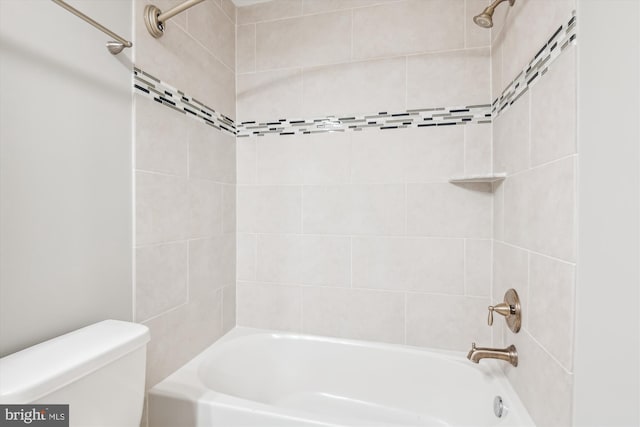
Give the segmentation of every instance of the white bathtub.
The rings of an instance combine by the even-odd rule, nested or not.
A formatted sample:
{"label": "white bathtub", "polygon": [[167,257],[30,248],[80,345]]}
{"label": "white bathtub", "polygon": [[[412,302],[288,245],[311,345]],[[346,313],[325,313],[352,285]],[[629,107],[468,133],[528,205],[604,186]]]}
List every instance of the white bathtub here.
{"label": "white bathtub", "polygon": [[[498,367],[498,361],[483,360],[480,365],[471,364],[462,353],[427,350],[409,347],[240,328],[236,328],[151,390],[149,398],[149,427],[271,426],[533,426],[531,419]],[[502,418],[494,416],[493,401],[499,394],[508,410]]]}

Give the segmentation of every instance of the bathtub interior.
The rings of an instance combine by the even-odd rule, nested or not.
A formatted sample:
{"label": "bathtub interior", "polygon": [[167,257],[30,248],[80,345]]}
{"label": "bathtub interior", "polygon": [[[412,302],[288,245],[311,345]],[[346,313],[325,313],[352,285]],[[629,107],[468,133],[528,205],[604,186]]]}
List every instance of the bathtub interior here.
{"label": "bathtub interior", "polygon": [[[282,426],[288,418],[294,425],[449,426],[533,425],[496,364],[472,365],[461,353],[433,351],[408,347],[236,328],[170,377],[152,389],[156,405],[165,407],[172,405],[171,399],[182,400],[181,406],[188,407],[196,400],[196,405],[186,410],[198,414],[195,425],[208,425],[201,420],[210,419],[226,419],[230,411],[242,416],[261,414],[262,421],[253,425],[271,425],[266,420],[270,418],[279,419]],[[510,410],[502,419],[493,414],[493,398],[498,395],[502,396]]]}

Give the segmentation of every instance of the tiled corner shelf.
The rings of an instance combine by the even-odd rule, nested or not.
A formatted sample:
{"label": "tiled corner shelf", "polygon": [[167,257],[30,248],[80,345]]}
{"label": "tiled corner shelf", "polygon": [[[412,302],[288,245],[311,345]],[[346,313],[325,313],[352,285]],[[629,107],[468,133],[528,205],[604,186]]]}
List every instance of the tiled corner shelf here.
{"label": "tiled corner shelf", "polygon": [[459,183],[491,183],[501,181],[506,178],[506,173],[492,173],[494,174],[478,175],[474,175],[458,177],[450,178],[449,182],[454,184]]}

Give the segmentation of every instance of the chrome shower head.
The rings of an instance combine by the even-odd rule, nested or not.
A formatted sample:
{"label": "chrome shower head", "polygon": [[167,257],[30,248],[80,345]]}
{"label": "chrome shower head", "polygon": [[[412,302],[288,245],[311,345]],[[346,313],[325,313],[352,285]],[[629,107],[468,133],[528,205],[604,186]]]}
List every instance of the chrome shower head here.
{"label": "chrome shower head", "polygon": [[479,26],[483,28],[489,28],[493,27],[493,14],[497,6],[504,1],[509,1],[510,6],[514,6],[515,0],[495,0],[491,5],[484,9],[484,10],[481,14],[474,16],[473,21]]}

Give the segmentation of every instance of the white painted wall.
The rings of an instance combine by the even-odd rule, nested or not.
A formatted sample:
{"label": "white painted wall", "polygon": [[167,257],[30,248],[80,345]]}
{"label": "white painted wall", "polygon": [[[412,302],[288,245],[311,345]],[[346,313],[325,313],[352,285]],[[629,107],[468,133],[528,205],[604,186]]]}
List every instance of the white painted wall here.
{"label": "white painted wall", "polygon": [[[4,355],[60,334],[106,318],[132,320],[132,140],[131,49],[114,58],[104,47],[108,37],[50,1],[44,0],[1,0],[0,5],[0,137],[1,144],[0,199],[0,355]],[[70,3],[116,32],[131,38],[132,1],[76,1]]]}
{"label": "white painted wall", "polygon": [[575,378],[574,399],[574,426],[640,426],[640,331],[639,271],[640,193],[640,3],[636,0],[580,0],[578,6],[580,33],[578,67],[579,82],[578,101],[579,184],[578,195],[579,236],[576,299]]}

